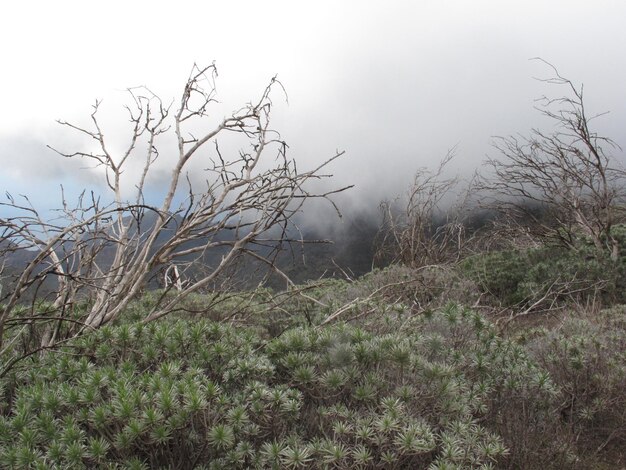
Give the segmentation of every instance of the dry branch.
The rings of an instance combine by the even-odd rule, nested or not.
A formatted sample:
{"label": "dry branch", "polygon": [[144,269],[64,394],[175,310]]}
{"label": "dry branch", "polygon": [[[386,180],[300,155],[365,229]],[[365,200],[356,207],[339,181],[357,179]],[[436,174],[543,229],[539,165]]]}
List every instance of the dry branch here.
{"label": "dry branch", "polygon": [[619,258],[619,244],[612,232],[613,226],[623,219],[625,171],[611,151],[621,150],[614,141],[593,131],[590,124],[598,115],[589,116],[585,106],[582,86],[578,88],[568,79],[561,76],[553,66],[544,61],[555,75],[545,82],[565,87],[568,94],[558,98],[541,97],[536,108],[557,127],[550,133],[534,128],[528,136],[498,137],[494,145],[501,155],[497,158],[490,158],[485,162],[491,173],[479,178],[477,188],[484,193],[483,205],[503,214],[510,227],[523,226],[524,231],[531,228],[536,237],[556,239],[565,246],[573,247],[581,235],[589,237],[598,251],[607,251],[613,260]]}
{"label": "dry branch", "polygon": [[[74,207],[64,198],[57,220],[46,220],[25,198],[22,204],[9,195],[6,202],[0,203],[18,216],[0,218],[0,259],[8,259],[10,254],[20,251],[28,260],[10,280],[3,279],[0,303],[0,350],[7,322],[38,286],[48,286],[52,307],[42,316],[34,302],[28,316],[28,322],[46,324],[40,346],[46,348],[65,337],[106,324],[117,318],[147,287],[157,273],[163,273],[173,295],[163,295],[143,321],[151,321],[171,313],[190,293],[211,289],[241,256],[251,256],[273,268],[275,254],[289,235],[293,219],[308,198],[326,198],[347,188],[321,193],[311,191],[312,181],[328,177],[321,171],[344,152],[338,152],[310,171],[298,171],[294,160],[287,156],[287,145],[270,125],[272,90],[281,83],[274,77],[258,99],[221,120],[215,127],[197,136],[192,134],[207,118],[216,94],[215,83],[217,72],[214,64],[204,68],[194,66],[182,92],[177,109],[173,110],[146,87],[128,89],[131,103],[127,108],[132,134],[122,152],[113,151],[99,119],[101,102],[95,102],[88,127],[60,121],[61,125],[89,137],[98,146],[95,151],[56,152],[66,158],[81,158],[101,170],[109,193],[81,195]],[[170,158],[172,165],[163,200],[157,203],[148,197],[155,161]],[[222,152],[217,139],[229,134],[239,139],[240,151]],[[203,178],[190,178],[191,162],[202,159],[206,167]],[[77,303],[88,306],[86,312],[72,323],[64,321]],[[209,253],[219,253],[214,264],[195,270],[191,266],[205,264]],[[139,162],[140,169],[135,179],[129,182],[130,162]],[[176,145],[167,147],[166,135],[173,135]]]}
{"label": "dry branch", "polygon": [[[463,218],[469,196],[469,190],[463,192],[461,198],[456,193],[461,182],[458,177],[448,177],[444,175],[446,168],[455,156],[455,149],[451,149],[446,155],[434,171],[424,168],[418,170],[409,189],[406,199],[399,199],[394,202],[384,201],[381,205],[383,220],[381,229],[379,233],[378,250],[376,258],[383,262],[397,262],[413,267],[458,261],[466,243],[466,233]],[[404,203],[402,209],[397,207]]]}

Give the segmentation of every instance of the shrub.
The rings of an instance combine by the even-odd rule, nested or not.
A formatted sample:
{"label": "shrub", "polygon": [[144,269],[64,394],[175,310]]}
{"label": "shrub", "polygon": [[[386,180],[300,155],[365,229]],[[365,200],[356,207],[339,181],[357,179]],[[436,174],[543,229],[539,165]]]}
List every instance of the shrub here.
{"label": "shrub", "polygon": [[548,246],[524,250],[500,251],[472,256],[462,263],[462,269],[470,279],[477,283],[480,289],[503,306],[524,308],[545,296],[545,305],[557,302],[573,301],[581,303],[596,302],[609,305],[626,301],[626,259],[613,260],[605,253],[598,253],[592,245],[586,243],[574,250],[556,246]]}
{"label": "shrub", "polygon": [[558,411],[562,421],[575,440],[579,455],[588,457],[582,462],[588,466],[603,450],[614,451],[626,448],[626,343],[626,331],[625,310],[623,306],[604,311],[594,318],[568,318],[553,330],[541,329],[535,331],[527,347],[535,359],[550,375],[559,390]]}
{"label": "shrub", "polygon": [[520,288],[525,278],[530,262],[528,252],[515,250],[479,254],[468,258],[462,263],[462,267],[470,279],[476,282],[481,290],[507,306],[512,306],[524,301],[524,294]]}
{"label": "shrub", "polygon": [[[159,323],[106,326],[63,347],[64,354],[35,357],[27,370],[16,369],[5,381],[3,414],[0,420],[0,465],[5,468],[48,465],[79,468],[108,464],[142,467],[206,464],[213,468],[362,468],[376,466],[420,468],[447,464],[477,466],[497,461],[507,452],[500,438],[475,420],[485,401],[464,376],[458,356],[447,354],[439,345],[440,321],[423,323],[423,332],[378,334],[344,324],[324,329],[305,327],[292,329],[265,345],[250,328],[236,328],[205,321],[167,320]],[[465,323],[481,322],[462,312]],[[469,338],[483,333],[467,333]]]}
{"label": "shrub", "polygon": [[[618,419],[605,420],[610,406],[622,406],[618,387],[623,387],[623,367],[607,384],[592,375],[559,365],[573,349],[559,340],[544,342],[549,335],[537,332],[528,343],[532,355],[526,353],[522,344],[501,338],[486,319],[473,311],[451,304],[442,309],[418,315],[405,310],[394,317],[379,311],[387,326],[374,325],[371,319],[359,326],[340,323],[322,328],[302,324],[271,339],[261,339],[258,328],[229,326],[205,320],[166,320],[148,324],[126,323],[105,327],[67,343],[58,354],[32,357],[28,369],[16,368],[4,379],[0,415],[0,465],[4,468],[45,467],[204,468],[583,468],[585,447],[576,438],[597,428],[583,423],[605,423],[618,430],[624,423]],[[608,328],[601,336],[605,345],[589,358],[599,373],[607,373],[623,356],[624,343],[608,341]],[[573,385],[582,383],[579,373],[597,389],[576,390],[575,421],[558,414]],[[603,362],[607,347],[617,351]],[[621,443],[617,434],[606,446]]]}

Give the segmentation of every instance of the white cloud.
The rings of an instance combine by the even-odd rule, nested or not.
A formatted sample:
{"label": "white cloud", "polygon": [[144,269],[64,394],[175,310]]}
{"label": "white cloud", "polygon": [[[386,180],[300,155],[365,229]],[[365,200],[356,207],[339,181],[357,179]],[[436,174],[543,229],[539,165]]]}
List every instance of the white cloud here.
{"label": "white cloud", "polygon": [[[84,123],[95,98],[104,98],[110,109],[116,105],[127,86],[145,84],[165,98],[177,96],[193,61],[206,64],[216,59],[220,74],[217,91],[228,109],[254,98],[276,72],[289,92],[290,104],[277,106],[275,123],[303,165],[329,156],[336,148],[348,150],[347,157],[334,167],[339,181],[358,184],[360,194],[378,198],[389,189],[399,193],[415,168],[436,160],[458,142],[460,169],[472,168],[489,150],[491,135],[524,132],[535,123],[533,97],[559,91],[532,80],[531,76],[545,76],[550,70],[527,60],[536,55],[551,61],[576,82],[584,82],[592,110],[613,112],[600,124],[619,133],[626,122],[626,56],[621,52],[626,41],[626,4],[619,1],[420,1],[320,1],[312,3],[285,1],[193,2],[109,1],[95,5],[77,1],[42,1],[12,2],[4,6],[0,40],[3,45],[3,75],[0,84],[0,145],[0,161],[12,172],[14,185],[33,177],[56,178],[68,173],[55,157],[32,146],[55,141],[75,142],[51,122],[58,117]],[[113,122],[109,135],[116,139],[122,132],[124,121]],[[21,145],[21,161],[9,161]]]}

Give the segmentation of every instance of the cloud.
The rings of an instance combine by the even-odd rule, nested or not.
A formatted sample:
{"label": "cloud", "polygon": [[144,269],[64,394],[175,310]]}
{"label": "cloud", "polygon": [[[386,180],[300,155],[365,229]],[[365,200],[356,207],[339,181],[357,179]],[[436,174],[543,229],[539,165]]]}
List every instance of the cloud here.
{"label": "cloud", "polygon": [[[377,206],[379,200],[404,192],[416,168],[436,165],[449,148],[459,145],[455,169],[469,174],[490,153],[492,136],[527,132],[532,126],[543,125],[533,107],[538,96],[561,94],[559,90],[531,78],[549,75],[549,69],[528,59],[538,55],[556,64],[563,74],[584,85],[590,111],[612,113],[596,123],[619,143],[626,120],[626,60],[624,56],[626,3],[606,0],[595,2],[569,0],[512,2],[450,0],[437,2],[392,1],[388,2],[320,1],[310,5],[299,2],[275,1],[265,3],[245,1],[219,4],[181,1],[176,4],[110,2],[95,16],[77,1],[60,13],[56,4],[41,2],[42,14],[33,19],[27,12],[33,7],[14,4],[14,18],[32,18],[30,34],[20,42],[10,41],[25,28],[16,20],[0,33],[3,43],[16,44],[5,55],[3,66],[8,72],[0,96],[6,107],[0,125],[0,151],[0,158],[14,185],[31,185],[28,190],[41,191],[31,181],[57,179],[95,185],[98,173],[78,171],[82,164],[65,161],[44,148],[44,142],[57,141],[63,150],[83,146],[63,129],[46,127],[58,116],[76,122],[86,122],[94,97],[104,98],[109,109],[116,107],[125,86],[147,84],[167,101],[178,96],[192,62],[207,63],[215,59],[219,69],[218,98],[223,102],[214,119],[257,97],[270,79],[276,72],[289,93],[289,105],[276,96],[273,123],[290,145],[290,154],[302,169],[310,168],[340,149],[347,154],[329,168],[338,185],[355,184],[355,189],[341,199],[359,207]],[[152,181],[157,186],[168,178],[172,153],[164,151]],[[106,137],[121,143],[127,120],[115,119]]]}

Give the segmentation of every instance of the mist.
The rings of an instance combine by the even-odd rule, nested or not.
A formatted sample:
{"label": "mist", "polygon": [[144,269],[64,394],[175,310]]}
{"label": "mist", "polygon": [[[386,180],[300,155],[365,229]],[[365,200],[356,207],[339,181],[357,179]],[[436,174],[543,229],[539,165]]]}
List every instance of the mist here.
{"label": "mist", "polygon": [[[107,137],[119,152],[129,125],[120,110],[126,99],[126,87],[146,85],[174,109],[192,63],[205,65],[215,61],[218,70],[216,106],[211,118],[216,121],[247,102],[256,100],[272,77],[277,76],[287,92],[273,95],[272,126],[289,145],[289,154],[302,170],[311,169],[340,150],[346,153],[326,170],[334,178],[324,181],[324,188],[355,186],[335,198],[344,215],[375,214],[381,201],[404,195],[418,167],[434,168],[451,147],[457,147],[452,173],[468,178],[488,155],[493,155],[492,137],[526,133],[533,127],[549,126],[534,109],[536,97],[561,95],[564,90],[534,78],[549,78],[553,71],[542,62],[528,59],[539,56],[556,66],[561,74],[584,86],[589,113],[611,112],[595,122],[598,130],[625,146],[623,131],[626,120],[626,59],[621,51],[626,39],[623,23],[626,7],[620,2],[497,2],[493,1],[421,3],[398,1],[382,4],[322,1],[311,7],[278,0],[263,5],[249,1],[217,6],[183,2],[175,7],[138,2],[129,5],[112,1],[94,15],[78,2],[68,1],[55,6],[39,1],[36,6],[9,6],[11,21],[0,33],[3,43],[14,45],[6,53],[0,98],[4,104],[0,125],[1,189],[29,196],[48,210],[58,205],[60,183],[73,195],[85,188],[104,190],[103,175],[83,161],[62,158],[45,145],[67,151],[89,149],[89,142],[55,123],[56,118],[87,126],[93,100],[102,98]],[[331,215],[332,207],[313,204],[306,210],[312,225],[329,224],[332,232],[343,219]],[[168,175],[175,152],[164,150],[151,180],[155,198]],[[237,146],[224,143],[225,151],[236,151]]]}

